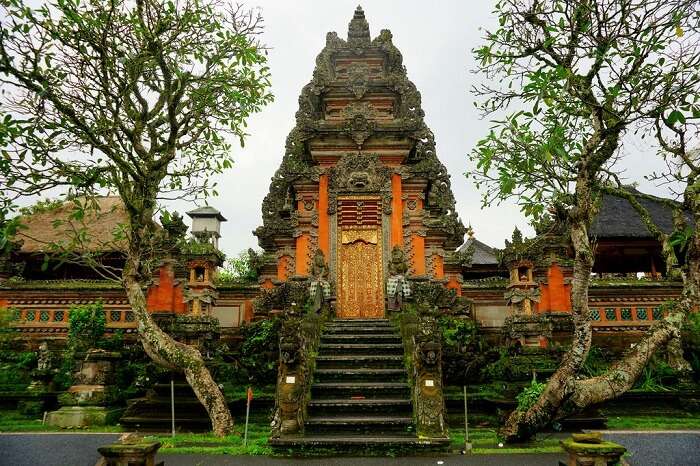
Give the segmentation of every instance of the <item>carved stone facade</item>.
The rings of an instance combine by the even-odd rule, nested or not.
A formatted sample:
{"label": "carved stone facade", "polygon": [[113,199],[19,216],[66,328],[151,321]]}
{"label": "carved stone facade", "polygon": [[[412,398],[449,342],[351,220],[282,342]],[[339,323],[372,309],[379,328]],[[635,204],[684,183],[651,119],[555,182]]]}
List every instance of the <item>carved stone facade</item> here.
{"label": "carved stone facade", "polygon": [[443,393],[441,332],[438,327],[436,318],[431,316],[419,316],[417,324],[417,332],[414,337],[414,351],[413,355],[414,371],[413,377],[414,383],[414,390],[413,399],[417,434],[421,437],[436,438],[447,437],[447,429],[446,412]]}
{"label": "carved stone facade", "polygon": [[[339,317],[381,317],[390,251],[396,246],[403,249],[409,261],[409,274],[457,283],[461,266],[444,261],[463,241],[465,229],[458,217],[447,171],[437,158],[433,134],[424,123],[419,92],[407,76],[400,53],[393,44],[391,32],[383,30],[373,40],[363,10],[358,7],[350,23],[346,41],[333,32],[327,35],[325,47],[318,56],[312,80],[302,90],[296,115],[296,125],[289,134],[282,162],[273,178],[262,208],[263,225],[254,231],[265,252],[261,280],[264,286],[274,286],[294,276],[309,276],[316,248],[328,258],[331,282],[336,284]],[[344,262],[356,258],[371,262],[379,273],[377,283],[354,283],[355,277]],[[362,285],[362,293],[372,297],[367,305],[343,299],[347,288]],[[357,306],[373,306],[375,301],[380,303],[379,309],[357,314]],[[350,213],[344,215],[339,206],[345,201]]]}

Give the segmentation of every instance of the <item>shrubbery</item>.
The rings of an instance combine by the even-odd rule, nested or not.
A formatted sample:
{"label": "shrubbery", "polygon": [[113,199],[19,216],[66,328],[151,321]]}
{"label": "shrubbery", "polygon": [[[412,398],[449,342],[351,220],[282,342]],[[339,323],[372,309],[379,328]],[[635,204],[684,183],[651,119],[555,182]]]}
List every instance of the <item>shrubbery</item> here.
{"label": "shrubbery", "polygon": [[102,340],[105,332],[106,320],[103,304],[99,301],[91,304],[70,307],[69,315],[68,344],[76,350],[87,350],[96,347],[99,341]]}
{"label": "shrubbery", "polygon": [[531,384],[525,387],[521,393],[516,396],[516,400],[518,404],[517,409],[518,411],[525,412],[537,401],[544,390],[546,383],[542,383],[532,380]]}
{"label": "shrubbery", "polygon": [[30,372],[36,364],[36,353],[32,352],[24,351],[21,342],[17,339],[18,333],[10,324],[14,316],[12,311],[4,308],[0,308],[0,382],[1,390],[16,390],[25,388],[31,380],[30,376]]}
{"label": "shrubbery", "polygon": [[259,385],[275,383],[277,375],[277,366],[279,354],[279,333],[282,322],[278,319],[266,319],[246,325],[240,330],[245,339],[240,352],[240,364],[246,371],[250,381]]}

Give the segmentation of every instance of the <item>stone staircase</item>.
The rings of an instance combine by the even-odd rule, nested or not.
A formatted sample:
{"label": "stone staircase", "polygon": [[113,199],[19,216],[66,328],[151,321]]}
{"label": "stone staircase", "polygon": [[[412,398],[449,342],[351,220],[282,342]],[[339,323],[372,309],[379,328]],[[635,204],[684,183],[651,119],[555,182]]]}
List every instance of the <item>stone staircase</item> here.
{"label": "stone staircase", "polygon": [[433,442],[419,441],[415,433],[411,395],[404,363],[404,351],[401,339],[396,330],[387,319],[358,320],[333,320],[326,325],[321,338],[309,403],[304,435],[287,436],[269,441],[275,447],[324,447],[342,449],[402,447],[435,446]]}
{"label": "stone staircase", "polygon": [[[127,430],[146,432],[156,432],[169,431],[171,427],[171,388],[170,383],[156,383],[144,397],[127,401],[127,408],[119,423]],[[176,429],[187,431],[207,431],[211,429],[211,423],[206,411],[183,376],[179,376],[174,384]]]}

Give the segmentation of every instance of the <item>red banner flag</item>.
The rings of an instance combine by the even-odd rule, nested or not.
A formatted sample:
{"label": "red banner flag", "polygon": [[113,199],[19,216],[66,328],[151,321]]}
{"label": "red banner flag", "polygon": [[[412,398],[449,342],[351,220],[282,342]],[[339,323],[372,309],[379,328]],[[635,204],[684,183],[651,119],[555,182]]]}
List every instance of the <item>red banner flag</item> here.
{"label": "red banner flag", "polygon": [[251,387],[248,387],[247,396],[247,400],[248,402],[252,401],[253,397],[253,392]]}

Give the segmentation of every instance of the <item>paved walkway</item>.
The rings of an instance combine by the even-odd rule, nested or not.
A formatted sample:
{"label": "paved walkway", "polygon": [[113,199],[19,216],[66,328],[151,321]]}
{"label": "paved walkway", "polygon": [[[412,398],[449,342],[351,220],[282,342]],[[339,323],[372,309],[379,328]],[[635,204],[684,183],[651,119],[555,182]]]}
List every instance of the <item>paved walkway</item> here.
{"label": "paved walkway", "polygon": [[100,434],[88,433],[84,434],[66,433],[21,433],[16,434],[0,434],[0,466],[94,466],[100,457],[97,448],[101,446],[117,440],[121,434]]}
{"label": "paved walkway", "polygon": [[[205,465],[209,466],[234,465],[271,466],[292,465],[329,466],[374,466],[387,465],[417,466],[421,465],[452,466],[461,465],[508,466],[541,465],[554,466],[564,459],[564,454],[473,455],[469,456],[451,455],[435,455],[427,457],[372,458],[311,458],[297,459],[258,457],[238,457],[222,455],[182,455],[160,454],[157,459],[165,461],[166,466]],[[99,457],[97,447],[116,440],[120,434],[70,433],[23,433],[19,434],[0,434],[0,465],[5,466],[94,466]],[[627,447],[631,454],[625,459],[633,466],[687,466],[700,464],[700,431],[629,432],[624,430],[605,433],[606,438],[620,443]]]}
{"label": "paved walkway", "polygon": [[204,457],[197,455],[158,455],[157,459],[165,461],[165,466],[190,466],[194,465],[219,466],[229,465],[262,466],[300,465],[309,466],[382,466],[386,465],[419,466],[431,465],[436,466],[463,466],[467,465],[492,466],[556,466],[558,462],[564,460],[565,456],[558,454],[521,454],[515,455],[502,454],[498,455],[472,455],[468,456],[454,455],[441,455],[422,457],[398,457],[394,458],[382,457],[367,457],[303,458],[295,459],[260,457],[249,456],[245,457],[211,456]]}
{"label": "paved walkway", "polygon": [[616,431],[604,434],[605,438],[623,445],[628,449],[629,455],[624,459],[632,466],[687,466],[700,464],[700,431],[692,431],[647,432],[639,431],[631,432]]}

